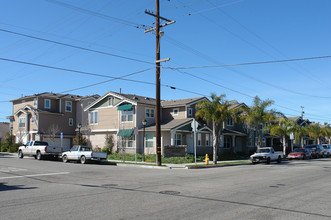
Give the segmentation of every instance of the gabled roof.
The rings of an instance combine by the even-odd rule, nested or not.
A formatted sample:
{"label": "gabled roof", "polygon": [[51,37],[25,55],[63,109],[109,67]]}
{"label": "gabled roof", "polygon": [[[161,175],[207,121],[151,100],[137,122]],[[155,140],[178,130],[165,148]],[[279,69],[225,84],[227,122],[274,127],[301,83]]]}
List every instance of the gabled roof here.
{"label": "gabled roof", "polygon": [[[174,120],[164,122],[163,120],[161,123],[161,131],[168,131],[172,129],[176,128],[185,124],[193,120],[193,118],[188,118],[186,119],[172,119]],[[146,131],[155,131],[156,129],[155,123],[145,128]]]}
{"label": "gabled roof", "polygon": [[155,99],[147,97],[135,95],[133,94],[124,94],[110,91],[100,97],[84,109],[84,111],[86,111],[92,108],[98,103],[103,100],[107,97],[109,96],[113,96],[123,100],[124,101],[118,104],[120,105],[124,102],[127,102],[131,104],[136,105],[140,104],[145,105],[155,106],[156,102]]}
{"label": "gabled roof", "polygon": [[191,105],[199,102],[203,100],[209,100],[205,97],[198,97],[194,98],[182,99],[175,100],[163,101],[161,102],[161,106],[164,108],[176,107],[183,106]]}
{"label": "gabled roof", "polygon": [[37,109],[29,105],[25,105],[25,106],[17,110],[14,114],[16,116],[21,112],[26,114],[27,112],[27,110],[25,109],[27,109],[34,112],[35,114],[40,113],[48,114],[57,115],[63,115],[63,113],[56,113],[48,111]]}
{"label": "gabled roof", "polygon": [[42,98],[59,99],[76,100],[82,98],[82,96],[75,95],[69,94],[63,94],[55,93],[45,92],[43,93],[37,94],[26,96],[16,99],[10,100],[10,102],[12,102],[26,99],[33,98],[41,97]]}

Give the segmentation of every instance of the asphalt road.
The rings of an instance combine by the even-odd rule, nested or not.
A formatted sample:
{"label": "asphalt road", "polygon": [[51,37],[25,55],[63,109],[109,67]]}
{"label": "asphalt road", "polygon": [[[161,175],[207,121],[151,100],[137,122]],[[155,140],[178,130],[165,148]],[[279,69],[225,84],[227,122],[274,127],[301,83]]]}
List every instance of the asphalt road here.
{"label": "asphalt road", "polygon": [[331,158],[320,159],[268,165],[264,164],[191,170],[183,169],[154,169],[134,167],[120,167],[108,165],[69,163],[65,164],[57,161],[38,161],[32,158],[19,159],[8,155],[0,155],[0,219],[127,219],[264,219],[331,219],[331,172]]}

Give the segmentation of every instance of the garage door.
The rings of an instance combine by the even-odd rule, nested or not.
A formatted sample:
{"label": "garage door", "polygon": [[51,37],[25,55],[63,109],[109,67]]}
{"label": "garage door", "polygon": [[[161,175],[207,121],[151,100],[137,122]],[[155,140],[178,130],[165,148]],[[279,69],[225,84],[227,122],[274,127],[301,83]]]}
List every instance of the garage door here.
{"label": "garage door", "polygon": [[[43,141],[49,142],[47,143],[51,146],[61,146],[61,139],[59,138],[53,138],[55,139],[48,138],[44,138]],[[71,146],[70,138],[63,138],[62,143],[63,151],[67,151],[70,150]]]}

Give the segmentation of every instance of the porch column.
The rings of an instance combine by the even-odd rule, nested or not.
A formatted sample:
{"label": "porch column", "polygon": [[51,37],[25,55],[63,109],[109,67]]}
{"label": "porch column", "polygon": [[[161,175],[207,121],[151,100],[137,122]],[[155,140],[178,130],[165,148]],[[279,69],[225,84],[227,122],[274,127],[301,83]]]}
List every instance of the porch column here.
{"label": "porch column", "polygon": [[221,147],[224,147],[224,135],[221,135]]}
{"label": "porch column", "polygon": [[234,148],[236,146],[235,139],[235,135],[233,135],[232,138],[232,147]]}
{"label": "porch column", "polygon": [[176,132],[175,131],[171,131],[171,146],[174,146],[175,144],[175,134]]}

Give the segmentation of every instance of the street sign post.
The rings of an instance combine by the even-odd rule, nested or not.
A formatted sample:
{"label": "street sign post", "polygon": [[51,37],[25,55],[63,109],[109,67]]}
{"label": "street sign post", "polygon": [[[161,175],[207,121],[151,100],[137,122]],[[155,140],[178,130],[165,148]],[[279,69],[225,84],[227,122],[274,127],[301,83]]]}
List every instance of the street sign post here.
{"label": "street sign post", "polygon": [[196,133],[198,126],[198,124],[194,118],[193,119],[193,120],[191,124],[192,129],[194,133],[194,149],[195,161],[195,165],[196,163]]}

